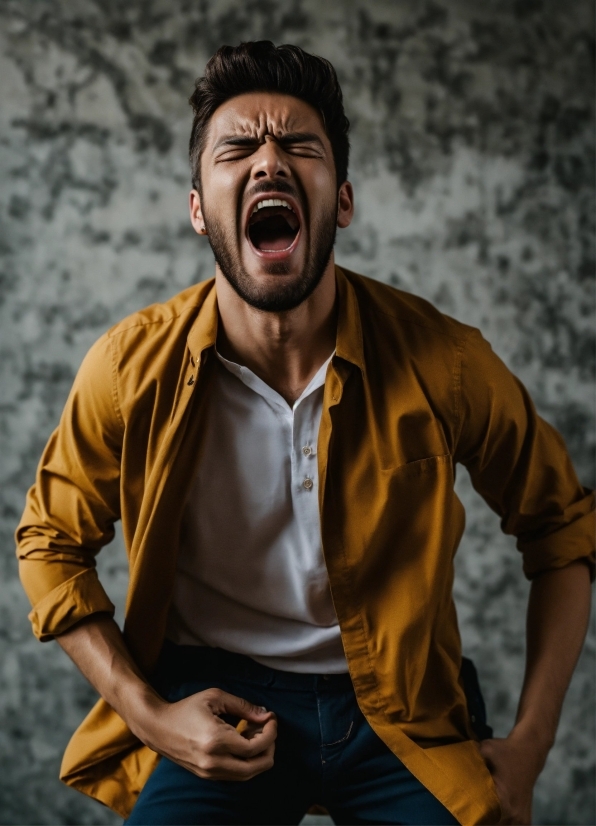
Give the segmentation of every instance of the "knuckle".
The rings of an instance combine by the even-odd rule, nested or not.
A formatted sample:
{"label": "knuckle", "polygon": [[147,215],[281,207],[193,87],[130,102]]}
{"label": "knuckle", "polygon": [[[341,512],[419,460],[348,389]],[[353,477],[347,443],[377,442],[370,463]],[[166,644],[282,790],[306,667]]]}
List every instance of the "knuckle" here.
{"label": "knuckle", "polygon": [[215,688],[210,688],[202,691],[203,698],[209,701],[217,701],[221,699],[223,693],[221,689]]}
{"label": "knuckle", "polygon": [[215,767],[215,763],[214,759],[208,756],[203,756],[199,763],[199,769],[204,775],[208,775],[214,771]]}
{"label": "knuckle", "polygon": [[208,735],[202,738],[201,744],[201,748],[202,752],[206,755],[210,755],[214,753],[217,749],[218,745],[218,741],[216,737],[211,735]]}

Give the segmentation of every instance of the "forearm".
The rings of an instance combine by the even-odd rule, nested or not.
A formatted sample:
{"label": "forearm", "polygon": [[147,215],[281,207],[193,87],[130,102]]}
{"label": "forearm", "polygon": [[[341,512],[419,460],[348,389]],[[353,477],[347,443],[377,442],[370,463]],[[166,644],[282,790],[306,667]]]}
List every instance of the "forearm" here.
{"label": "forearm", "polygon": [[112,618],[104,614],[94,614],[55,638],[60,645],[102,697],[122,718],[136,735],[145,742],[144,721],[150,718],[152,710],[164,702],[148,683],[134,662],[118,626]]}
{"label": "forearm", "polygon": [[577,562],[560,569],[548,571],[538,576],[532,583],[527,616],[527,646],[526,671],[515,725],[508,737],[484,740],[478,746],[493,776],[502,808],[502,823],[531,824],[532,792],[554,740],[563,700],[582,646],[588,622],[591,596],[588,566],[581,562]]}
{"label": "forearm", "polygon": [[[247,780],[272,767],[277,727],[275,715],[240,698],[217,689],[203,691],[172,704],[165,702],[150,686],[134,662],[116,623],[108,615],[94,614],[57,637],[58,642],[104,699],[118,713],[141,742],[201,777],[218,780]],[[247,720],[250,725],[244,735],[221,720],[226,713]]]}
{"label": "forearm", "polygon": [[529,735],[544,753],[544,760],[554,740],[564,698],[583,644],[589,620],[591,591],[588,567],[581,562],[576,562],[564,568],[545,572],[532,582],[527,617],[527,642],[526,671],[516,719],[515,730]]}

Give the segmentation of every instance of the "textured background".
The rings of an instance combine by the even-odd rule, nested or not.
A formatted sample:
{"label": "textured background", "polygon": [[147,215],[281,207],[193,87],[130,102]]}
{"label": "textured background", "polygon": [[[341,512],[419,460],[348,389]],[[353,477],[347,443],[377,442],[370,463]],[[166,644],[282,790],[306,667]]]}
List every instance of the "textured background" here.
{"label": "textured background", "polygon": [[[63,786],[56,780],[61,753],[70,734],[93,702],[93,693],[56,645],[35,643],[26,620],[28,606],[17,579],[12,536],[43,445],[55,425],[76,370],[87,348],[107,327],[138,308],[167,297],[213,272],[210,250],[189,228],[186,203],[189,180],[185,151],[190,121],[187,97],[206,60],[220,44],[265,37],[278,43],[294,42],[331,59],[339,72],[353,126],[351,177],[357,192],[356,222],[338,238],[338,262],[429,298],[451,315],[481,327],[497,351],[528,386],[542,414],[563,432],[584,484],[593,484],[593,10],[589,0],[454,0],[424,3],[419,0],[298,0],[278,3],[271,0],[44,0],[4,0],[0,4],[0,167],[0,372],[1,539],[0,634],[0,822],[5,824],[116,823],[112,813]],[[456,593],[465,651],[477,661],[496,735],[505,735],[513,720],[523,669],[526,585],[512,540],[501,535],[496,517],[475,497],[464,473],[457,482],[468,512],[468,527],[459,556]],[[555,746],[536,790],[535,821],[544,824],[594,824],[594,637],[592,633],[574,677]],[[102,553],[101,574],[109,592],[121,607],[128,577],[119,539]]]}

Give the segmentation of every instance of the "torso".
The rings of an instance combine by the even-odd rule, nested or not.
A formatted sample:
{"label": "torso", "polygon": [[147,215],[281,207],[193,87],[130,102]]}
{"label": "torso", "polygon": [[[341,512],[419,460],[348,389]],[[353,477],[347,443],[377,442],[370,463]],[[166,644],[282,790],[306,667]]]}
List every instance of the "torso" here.
{"label": "torso", "polygon": [[291,671],[336,673],[347,671],[338,623],[333,607],[321,543],[318,501],[317,444],[327,360],[292,406],[251,371],[219,356],[210,397],[204,448],[185,511],[174,595],[168,623],[168,637],[176,643],[215,646],[242,653],[274,668]]}

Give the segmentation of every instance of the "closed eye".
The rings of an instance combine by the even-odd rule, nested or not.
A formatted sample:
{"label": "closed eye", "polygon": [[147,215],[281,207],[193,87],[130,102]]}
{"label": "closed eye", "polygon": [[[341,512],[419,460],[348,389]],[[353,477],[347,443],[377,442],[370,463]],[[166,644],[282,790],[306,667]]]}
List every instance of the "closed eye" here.
{"label": "closed eye", "polygon": [[291,142],[280,141],[280,144],[287,153],[304,157],[322,158],[323,154],[317,146],[309,143]]}
{"label": "closed eye", "polygon": [[258,149],[261,144],[261,142],[252,138],[242,137],[233,137],[221,142],[216,149],[220,148],[223,150],[217,154],[217,160],[220,161],[234,160],[248,156]]}
{"label": "closed eye", "polygon": [[283,149],[290,153],[303,155],[307,157],[324,157],[324,150],[323,145],[320,139],[316,134],[310,133],[288,133],[279,138],[278,142]]}
{"label": "closed eye", "polygon": [[[324,158],[325,154],[322,142],[317,135],[308,133],[295,133],[284,135],[276,139],[281,148],[289,154],[310,158]],[[247,157],[257,151],[264,141],[250,137],[240,136],[232,136],[221,141],[215,148],[223,150],[217,153],[216,161],[233,161]]]}

